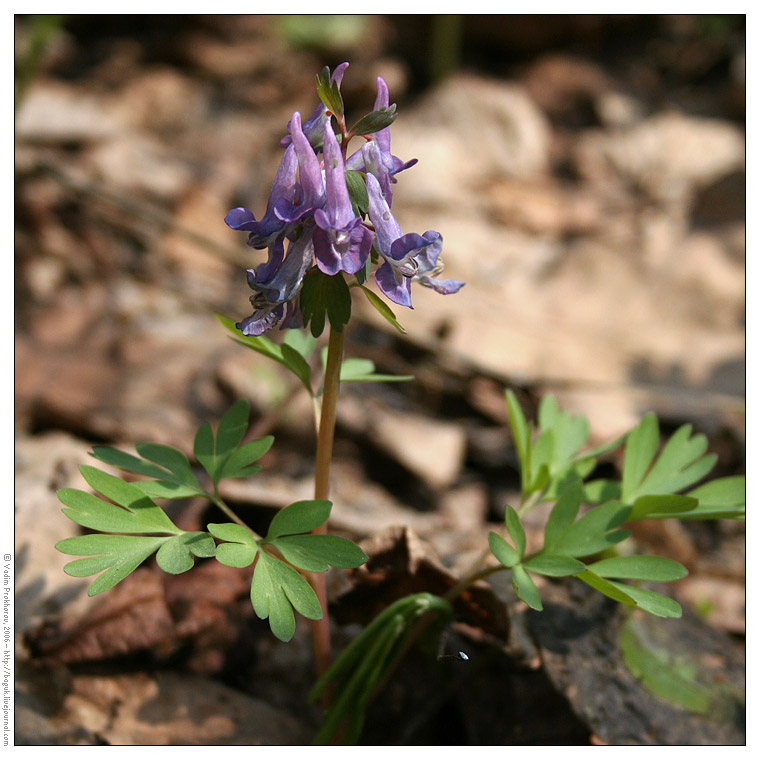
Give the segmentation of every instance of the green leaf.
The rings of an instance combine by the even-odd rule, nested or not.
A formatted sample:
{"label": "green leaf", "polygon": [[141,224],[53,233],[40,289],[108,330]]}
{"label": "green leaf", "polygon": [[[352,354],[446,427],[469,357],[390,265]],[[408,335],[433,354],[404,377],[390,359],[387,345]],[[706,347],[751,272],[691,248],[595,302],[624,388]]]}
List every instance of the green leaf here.
{"label": "green leaf", "polygon": [[241,331],[236,328],[235,321],[218,314],[216,316],[219,322],[230,332],[233,339],[237,342],[273,360],[285,365],[280,348],[272,341],[264,336],[244,336]]}
{"label": "green leaf", "polygon": [[656,416],[650,412],[642,420],[639,425],[629,433],[626,444],[623,469],[622,486],[623,501],[630,502],[631,498],[642,481],[654,458],[659,441],[659,428]]}
{"label": "green leaf", "polygon": [[282,345],[286,345],[297,351],[304,359],[308,359],[313,352],[316,346],[316,340],[307,330],[293,329],[287,329]]}
{"label": "green leaf", "polygon": [[356,358],[349,358],[344,360],[341,365],[340,378],[341,382],[349,382],[367,375],[373,374],[375,370],[375,363],[368,359]]}
{"label": "green leaf", "polygon": [[531,458],[531,432],[522,410],[513,391],[507,389],[506,398],[508,417],[516,450],[520,465],[522,492],[523,497],[530,493]]}
{"label": "green leaf", "polygon": [[295,633],[295,618],[292,608],[282,587],[270,571],[270,563],[277,561],[262,552],[259,556],[254,572],[251,588],[251,601],[255,612],[260,619],[269,619],[270,628],[275,636],[283,642],[289,641]]}
{"label": "green leaf", "polygon": [[373,111],[363,116],[349,131],[355,135],[367,135],[375,133],[391,125],[396,119],[398,115],[396,112],[396,104],[391,104],[388,108],[384,108]]}
{"label": "green leaf", "polygon": [[604,595],[614,600],[627,606],[636,606],[636,602],[626,593],[627,587],[626,590],[620,589],[619,585],[602,578],[588,569],[583,572],[576,575],[577,578]]}
{"label": "green leaf", "polygon": [[611,500],[619,500],[621,495],[621,486],[617,481],[601,479],[584,483],[583,501],[586,503],[595,504]]}
{"label": "green leaf", "polygon": [[572,525],[556,544],[551,545],[554,553],[577,557],[587,556],[603,551],[630,536],[630,531],[624,530],[616,530],[626,519],[630,509],[619,502],[611,501],[588,510],[579,520]]}
{"label": "green leaf", "polygon": [[635,606],[649,613],[659,617],[674,618],[680,617],[682,612],[679,604],[671,599],[655,592],[602,578],[594,572],[588,569],[582,573],[579,573],[576,577],[610,598],[628,606]]}
{"label": "green leaf", "polygon": [[520,563],[512,567],[512,585],[518,597],[534,610],[542,611],[543,609],[539,593],[531,577]]}
{"label": "green leaf", "polygon": [[178,450],[171,447],[148,443],[142,443],[135,446],[141,459],[109,447],[94,447],[93,456],[97,459],[126,471],[155,478],[157,483],[149,483],[141,481],[130,485],[151,497],[176,499],[205,494],[192,471],[186,456]]}
{"label": "green leaf", "polygon": [[[406,382],[414,379],[413,376],[400,376],[375,373],[375,365],[371,360],[358,358],[348,358],[343,361],[341,365],[340,378],[340,383],[349,382]],[[322,354],[326,360],[326,349]]]}
{"label": "green leaf", "polygon": [[338,732],[342,743],[358,742],[368,703],[381,684],[387,680],[393,668],[398,665],[408,640],[408,635],[421,617],[434,615],[435,619],[429,629],[440,629],[452,616],[452,606],[444,599],[425,593],[420,593],[398,599],[386,607],[343,651],[317,682],[309,694],[309,701],[313,702],[332,684],[335,696],[325,714],[324,721],[313,743],[318,744],[335,743]]}
{"label": "green leaf", "polygon": [[[200,486],[193,472],[188,459],[185,454],[175,448],[163,444],[149,443],[139,443],[135,448],[140,456],[163,467],[174,476],[175,481],[181,484],[197,487],[200,491]],[[169,477],[165,480],[173,480]]]}
{"label": "green leaf", "polygon": [[358,567],[367,561],[367,555],[355,544],[347,539],[338,536],[326,535],[289,535],[277,538],[267,542],[276,547],[282,554],[285,560],[296,567],[311,572],[324,572],[331,566],[345,569]]}
{"label": "green leaf", "polygon": [[360,285],[360,289],[365,295],[370,304],[376,309],[380,315],[402,334],[406,334],[405,328],[398,322],[392,309],[376,294],[363,285]]}
{"label": "green leaf", "polygon": [[217,429],[215,445],[215,453],[218,458],[222,459],[231,455],[241,442],[248,428],[250,411],[250,404],[242,398],[234,403],[222,418]]}
{"label": "green leaf", "polygon": [[520,557],[524,555],[526,547],[526,535],[518,514],[514,508],[507,504],[505,511],[505,525],[508,532]]}
{"label": "green leaf", "polygon": [[364,175],[356,171],[347,170],[345,174],[347,188],[354,212],[355,216],[363,216],[367,214],[369,203],[368,194]]}
{"label": "green leaf", "polygon": [[158,550],[156,557],[159,567],[166,572],[172,574],[179,574],[190,570],[194,565],[194,557],[213,557],[215,552],[215,545],[213,539],[205,532],[189,532],[171,538],[164,542]]}
{"label": "green leaf", "polygon": [[672,435],[653,464],[659,433],[656,417],[651,414],[646,416],[641,424],[629,434],[624,464],[622,498],[625,503],[632,503],[641,496],[674,494],[696,483],[712,470],[717,460],[716,455],[704,455],[708,442],[704,435],[691,436],[691,425],[683,425]]}
{"label": "green leaf", "polygon": [[331,501],[321,500],[305,500],[290,504],[276,513],[271,523],[266,537],[267,541],[286,535],[308,533],[327,522],[332,506]]}
{"label": "green leaf", "polygon": [[117,502],[118,507],[85,492],[74,489],[63,489],[58,492],[58,498],[67,508],[62,510],[72,521],[84,527],[105,532],[142,533],[168,533],[175,534],[181,532],[155,503],[138,489],[113,476],[83,464],[80,469],[85,479],[95,490]]}
{"label": "green leaf", "polygon": [[253,563],[259,550],[258,543],[250,531],[239,525],[232,523],[223,523],[221,524],[209,524],[207,528],[210,534],[224,543],[220,544],[216,547],[216,559],[223,565],[239,568],[247,567]]}
{"label": "green leaf", "polygon": [[166,537],[129,536],[91,534],[61,540],[55,545],[56,549],[64,554],[79,555],[87,558],[73,561],[64,566],[64,572],[74,577],[85,577],[102,573],[88,588],[88,595],[93,596],[110,589],[129,575],[146,559],[152,555],[162,544],[170,539]]}
{"label": "green leaf", "polygon": [[653,591],[616,582],[617,581],[608,581],[614,586],[633,599],[637,607],[649,613],[658,617],[669,618],[680,618],[682,615],[682,610],[679,604],[675,600]]}
{"label": "green leaf", "polygon": [[553,551],[572,525],[579,511],[583,487],[579,480],[573,480],[562,492],[551,512],[545,527],[544,544],[544,549]]}
{"label": "green leaf", "polygon": [[540,434],[536,441],[531,444],[530,459],[530,464],[531,470],[529,482],[529,491],[532,493],[543,490],[548,485],[551,475],[551,467],[554,455],[554,433],[550,430]]}
{"label": "green leaf", "polygon": [[322,334],[325,324],[325,319],[329,318],[332,329],[340,332],[349,321],[351,312],[351,299],[349,287],[341,273],[331,276],[326,275],[318,269],[314,269],[304,277],[300,298],[300,304],[305,326],[310,324],[311,333],[315,338]]}
{"label": "green leaf", "polygon": [[651,495],[638,497],[634,502],[627,521],[631,522],[646,519],[664,519],[672,517],[682,517],[698,505],[698,500],[691,496],[669,495]]}
{"label": "green leaf", "polygon": [[590,565],[588,569],[603,578],[608,578],[668,582],[678,580],[686,576],[688,572],[683,566],[671,559],[655,556],[619,556],[600,560]]}
{"label": "green leaf", "polygon": [[546,554],[542,553],[523,563],[525,569],[538,574],[553,577],[561,577],[575,575],[586,570],[585,565],[581,562],[569,556]]}
{"label": "green leaf", "polygon": [[520,562],[521,558],[517,551],[508,544],[503,537],[491,531],[488,536],[489,548],[494,555],[504,567],[511,568]]}
{"label": "green leaf", "polygon": [[322,610],[315,592],[306,580],[296,571],[281,561],[261,551],[254,572],[251,593],[251,598],[254,610],[261,619],[269,618],[270,627],[275,636],[283,641],[289,641],[295,630],[295,621],[291,605],[301,614],[310,619],[317,620],[322,619]]}
{"label": "green leaf", "polygon": [[274,441],[273,436],[266,436],[260,439],[248,442],[235,451],[223,465],[218,475],[219,479],[247,477],[261,470],[259,466],[251,467],[250,465],[264,455],[271,447]]}
{"label": "green leaf", "polygon": [[699,504],[695,509],[684,515],[678,515],[682,519],[744,519],[745,513],[745,501],[746,491],[745,476],[741,475],[716,479],[689,492],[687,496],[698,499]]}
{"label": "green leaf", "polygon": [[199,427],[194,440],[193,454],[196,460],[201,464],[213,481],[215,476],[216,470],[215,437],[209,422],[205,422]]}
{"label": "green leaf", "polygon": [[281,347],[284,362],[291,371],[302,383],[311,396],[313,394],[311,383],[311,368],[303,356],[298,351],[284,342]]}
{"label": "green leaf", "polygon": [[660,699],[695,713],[707,714],[712,708],[712,691],[695,679],[696,669],[691,662],[680,661],[663,648],[655,646],[648,639],[639,623],[631,619],[625,622],[621,628],[619,636],[619,642],[624,662],[634,677],[641,682],[653,694]]}

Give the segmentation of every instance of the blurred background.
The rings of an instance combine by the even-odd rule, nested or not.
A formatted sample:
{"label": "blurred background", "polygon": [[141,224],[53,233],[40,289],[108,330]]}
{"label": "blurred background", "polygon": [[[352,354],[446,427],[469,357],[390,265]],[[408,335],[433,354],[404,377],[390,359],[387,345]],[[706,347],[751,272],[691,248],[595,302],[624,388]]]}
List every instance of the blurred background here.
{"label": "blurred background", "polygon": [[[93,612],[82,583],[64,576],[54,542],[73,533],[54,496],[55,488],[84,486],[76,470],[94,442],[120,446],[153,439],[190,451],[194,430],[203,419],[215,423],[234,399],[246,396],[254,406],[254,434],[277,436],[263,473],[226,494],[252,521],[266,524],[274,508],[310,494],[314,445],[309,401],[279,368],[230,341],[213,314],[239,319],[250,314],[244,270],[262,260],[223,220],[229,208],[242,205],[261,215],[281,153],[279,141],[294,110],[308,116],[316,105],[315,74],[350,60],[342,89],[350,118],[372,110],[377,75],[384,76],[400,115],[392,130],[393,154],[420,163],[397,177],[393,210],[404,232],[440,231],[447,277],[468,283],[459,294],[445,297],[419,287],[413,293],[414,311],[395,309],[407,333],[401,335],[357,299],[346,353],[372,359],[380,372],[415,375],[415,383],[382,386],[358,384],[343,391],[336,443],[334,528],[360,540],[397,525],[410,525],[454,570],[481,550],[487,522],[498,521],[519,488],[516,459],[505,425],[504,388],[516,389],[529,414],[542,394],[554,393],[563,407],[590,417],[593,443],[624,433],[645,411],[657,411],[665,434],[686,421],[708,436],[722,475],[744,472],[745,154],[745,16],[429,16],[15,16],[15,353],[17,628],[26,635],[30,664],[41,651],[59,664],[99,661],[172,643],[193,644],[182,667],[205,676],[229,672],[228,641],[211,625],[221,612],[193,612],[184,625],[121,646],[65,653],[66,623]],[[744,526],[669,524],[642,538],[693,571],[675,592],[681,601],[741,646],[744,632]],[[51,727],[31,685],[24,731],[54,742],[165,743],[135,718],[97,729],[70,705],[71,681],[55,703],[69,711],[65,729]]]}

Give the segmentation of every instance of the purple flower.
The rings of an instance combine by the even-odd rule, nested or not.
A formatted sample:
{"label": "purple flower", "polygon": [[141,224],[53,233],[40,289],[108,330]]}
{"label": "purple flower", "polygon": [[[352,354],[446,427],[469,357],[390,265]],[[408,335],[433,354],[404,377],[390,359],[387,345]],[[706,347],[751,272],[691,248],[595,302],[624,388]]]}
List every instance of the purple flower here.
{"label": "purple flower", "polygon": [[293,149],[297,157],[297,179],[290,192],[283,195],[274,203],[274,215],[287,224],[293,224],[322,207],[325,202],[324,184],[319,159],[302,131],[300,114],[296,111],[291,119],[290,128],[293,143],[286,151]]}
{"label": "purple flower", "polygon": [[374,175],[366,174],[369,203],[368,213],[376,234],[376,246],[384,261],[375,274],[376,281],[381,291],[393,302],[411,308],[411,282],[414,280],[443,294],[456,293],[464,284],[458,281],[433,279],[444,269],[439,257],[442,246],[442,236],[437,232],[430,230],[421,235],[414,233],[404,235],[392,214],[378,181]]}
{"label": "purple flower", "polygon": [[285,197],[292,197],[295,188],[298,163],[298,158],[295,147],[291,146],[286,149],[275,177],[269,197],[265,216],[258,222],[250,210],[240,207],[231,210],[225,218],[225,223],[234,230],[242,230],[250,232],[248,244],[257,249],[266,248],[270,246],[276,238],[284,234],[285,222],[275,214],[275,204]]}
{"label": "purple flower", "polygon": [[314,217],[317,227],[314,231],[314,246],[317,265],[325,274],[334,275],[341,270],[353,275],[365,265],[372,243],[372,233],[361,224],[361,219],[354,214],[346,184],[344,164],[339,144],[329,121],[324,126],[324,154],[326,197],[325,209],[316,209]]}
{"label": "purple flower", "polygon": [[283,257],[284,247],[281,239],[270,250],[270,256],[267,262],[254,269],[247,270],[248,285],[256,293],[249,298],[254,308],[253,314],[235,325],[247,336],[258,336],[275,326],[282,320],[287,308],[285,326],[294,327],[302,320],[294,300],[301,290],[304,275],[312,263],[314,252],[312,237],[312,227],[305,228],[297,240],[289,243],[287,254]]}
{"label": "purple flower", "polygon": [[[404,162],[391,154],[391,144],[390,125],[374,134],[371,140],[346,160],[346,169],[371,173],[378,179],[385,198],[390,205],[392,201],[391,183],[397,182],[394,175],[416,164],[417,159]],[[374,110],[388,109],[389,104],[389,93],[387,85],[381,77],[376,78],[377,93]]]}

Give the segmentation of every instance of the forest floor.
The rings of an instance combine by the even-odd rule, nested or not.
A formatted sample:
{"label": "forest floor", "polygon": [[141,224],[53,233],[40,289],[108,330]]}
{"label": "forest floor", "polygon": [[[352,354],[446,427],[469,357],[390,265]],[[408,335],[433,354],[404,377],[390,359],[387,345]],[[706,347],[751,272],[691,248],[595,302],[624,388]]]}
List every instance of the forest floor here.
{"label": "forest floor", "polygon": [[[589,417],[593,445],[626,432],[647,410],[657,412],[664,435],[690,422],[718,456],[715,476],[745,472],[745,137],[744,32],[740,17],[461,17],[460,68],[432,82],[424,55],[434,34],[431,17],[325,17],[319,45],[312,25],[285,17],[78,16],[63,20],[35,60],[34,26],[28,17],[16,21],[17,82],[25,84],[15,119],[16,744],[309,744],[320,714],[305,701],[314,677],[308,626],[300,619],[295,640],[282,646],[251,610],[247,573],[208,562],[181,576],[167,577],[149,563],[104,597],[87,598],[85,581],[65,576],[55,542],[75,532],[54,494],[61,487],[85,487],[78,470],[94,443],[129,449],[142,440],[166,443],[191,453],[194,431],[206,419],[215,425],[235,398],[248,398],[253,408],[252,436],[275,435],[262,472],[224,494],[253,525],[266,525],[276,508],[311,495],[315,444],[309,399],[279,367],[232,342],[213,315],[240,319],[250,312],[244,270],[259,259],[223,221],[228,209],[242,205],[261,213],[280,157],[279,141],[294,110],[309,115],[317,103],[313,77],[325,65],[351,61],[342,86],[348,112],[361,116],[374,102],[374,77],[383,75],[401,114],[393,127],[393,154],[420,160],[394,187],[394,211],[404,231],[441,231],[447,277],[467,282],[456,296],[416,289],[413,312],[396,310],[404,335],[357,299],[345,354],[373,360],[379,372],[414,375],[411,384],[352,384],[342,390],[335,449],[331,529],[368,546],[376,560],[373,577],[331,575],[335,642],[346,643],[380,602],[417,588],[444,585],[485,548],[488,532],[520,494],[515,450],[508,432],[503,392],[513,388],[531,417],[541,396],[553,392],[562,408]],[[672,520],[643,525],[634,537],[642,547],[682,562],[690,575],[668,589],[686,611],[668,630],[690,658],[730,685],[732,697],[710,718],[657,702],[622,666],[615,645],[620,611],[565,584],[546,583],[547,612],[540,621],[521,612],[511,588],[494,586],[495,599],[509,610],[509,635],[463,625],[453,633],[471,661],[431,665],[414,654],[372,707],[363,739],[367,744],[743,744],[745,541],[743,522],[686,523]],[[175,519],[193,525],[205,515],[203,504],[175,504]]]}

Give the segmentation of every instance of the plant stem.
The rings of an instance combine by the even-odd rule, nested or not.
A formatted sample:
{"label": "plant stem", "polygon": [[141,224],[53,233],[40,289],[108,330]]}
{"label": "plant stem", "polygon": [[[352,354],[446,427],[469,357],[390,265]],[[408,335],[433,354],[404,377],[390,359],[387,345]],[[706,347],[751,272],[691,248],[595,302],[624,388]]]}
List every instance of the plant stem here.
{"label": "plant stem", "polygon": [[237,515],[217,494],[211,498],[211,501],[234,522],[249,531],[253,535],[256,540],[261,540],[261,537],[240,518]]}
{"label": "plant stem", "polygon": [[[328,499],[330,491],[330,468],[331,464],[343,349],[344,333],[331,328],[330,332],[321,406],[321,413],[317,438],[314,499]],[[325,579],[324,574],[311,574],[311,581],[323,611],[323,619],[312,622],[312,631],[317,673],[320,678],[329,666],[331,660],[329,622]],[[324,535],[327,531],[327,523],[312,531]]]}

